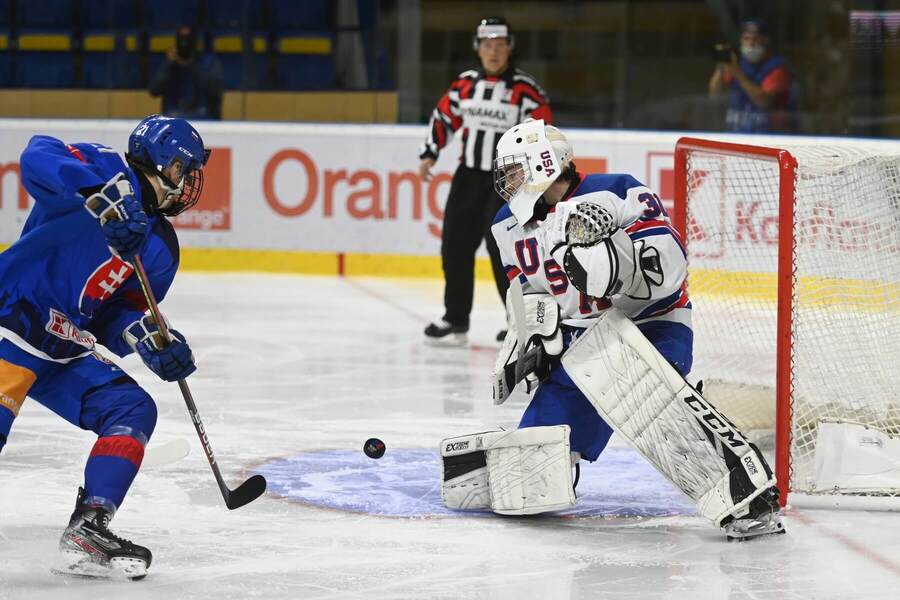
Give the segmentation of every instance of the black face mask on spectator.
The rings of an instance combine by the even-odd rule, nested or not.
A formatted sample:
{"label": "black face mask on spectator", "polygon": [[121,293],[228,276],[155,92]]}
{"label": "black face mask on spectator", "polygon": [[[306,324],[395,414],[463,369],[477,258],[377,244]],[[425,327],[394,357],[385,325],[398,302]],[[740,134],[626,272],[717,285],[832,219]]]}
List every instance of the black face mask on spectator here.
{"label": "black face mask on spectator", "polygon": [[194,55],[196,48],[196,37],[193,32],[185,31],[179,31],[176,38],[177,54],[183,60],[190,60]]}

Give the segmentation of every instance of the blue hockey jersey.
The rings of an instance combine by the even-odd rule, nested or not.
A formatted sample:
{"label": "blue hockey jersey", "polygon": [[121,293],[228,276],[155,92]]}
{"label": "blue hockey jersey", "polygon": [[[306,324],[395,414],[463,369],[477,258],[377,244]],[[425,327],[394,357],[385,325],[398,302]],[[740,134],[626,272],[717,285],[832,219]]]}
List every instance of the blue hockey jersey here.
{"label": "blue hockey jersey", "polygon": [[97,341],[121,357],[132,351],[121,336],[125,328],[143,315],[147,307],[132,266],[112,254],[97,221],[84,208],[85,198],[78,191],[103,185],[119,173],[124,171],[148,215],[150,232],[140,253],[156,298],[162,301],[172,282],[179,263],[179,247],[173,227],[166,219],[152,211],[155,202],[144,199],[137,175],[114,150],[100,144],[82,143],[68,145],[52,137],[34,136],[19,159],[23,185],[36,202],[27,219],[20,238],[0,255],[0,335],[34,356],[59,362],[66,362],[93,352]]}

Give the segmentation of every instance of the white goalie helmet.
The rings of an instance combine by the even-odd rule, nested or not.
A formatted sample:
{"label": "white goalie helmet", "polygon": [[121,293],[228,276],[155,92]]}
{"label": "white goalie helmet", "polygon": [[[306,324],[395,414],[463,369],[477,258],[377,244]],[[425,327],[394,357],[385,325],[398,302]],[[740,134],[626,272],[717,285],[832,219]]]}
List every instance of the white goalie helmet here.
{"label": "white goalie helmet", "polygon": [[505,132],[498,142],[493,170],[495,190],[508,204],[517,221],[523,224],[532,218],[536,202],[572,161],[573,153],[572,146],[560,130],[539,120],[529,119]]}

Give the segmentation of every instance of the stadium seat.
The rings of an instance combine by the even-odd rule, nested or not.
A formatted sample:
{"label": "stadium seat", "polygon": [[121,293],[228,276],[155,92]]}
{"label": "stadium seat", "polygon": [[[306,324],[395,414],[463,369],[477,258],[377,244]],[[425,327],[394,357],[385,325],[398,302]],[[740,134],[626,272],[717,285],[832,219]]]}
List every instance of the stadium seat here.
{"label": "stadium seat", "polygon": [[83,34],[82,45],[83,52],[82,59],[82,77],[81,86],[88,88],[108,88],[113,87],[113,61],[116,49],[116,39],[114,35],[106,31],[99,31],[95,32],[87,31]]}
{"label": "stadium seat", "polygon": [[265,35],[261,32],[244,39],[240,32],[232,32],[222,31],[213,36],[212,47],[223,68],[225,88],[230,90],[247,89],[264,89],[268,87],[268,59]]}
{"label": "stadium seat", "polygon": [[16,0],[15,6],[16,22],[17,27],[21,29],[37,29],[48,31],[71,30],[75,12],[74,8],[75,4],[74,0]]}
{"label": "stadium seat", "polygon": [[[82,72],[82,87],[91,88],[107,88],[130,89],[146,87],[142,81],[140,56],[137,43],[138,38],[137,34],[115,35],[104,30],[103,32],[85,32],[83,39]],[[132,50],[126,49],[126,39],[130,39]]]}
{"label": "stadium seat", "polygon": [[[177,27],[183,24],[196,25],[200,14],[199,8],[200,0],[154,0],[145,3],[144,18],[144,23],[148,30],[169,30],[173,35]],[[147,9],[152,6],[152,10]]]}
{"label": "stadium seat", "polygon": [[9,51],[9,32],[5,28],[0,31],[0,88],[12,87],[13,83],[12,76],[11,53]]}
{"label": "stadium seat", "polygon": [[74,57],[71,51],[72,45],[71,35],[57,31],[22,31],[18,37],[18,50],[15,67],[15,84],[20,87],[47,88],[70,88],[74,86]]}
{"label": "stadium seat", "polygon": [[262,8],[263,2],[252,0],[217,0],[207,3],[207,20],[209,28],[214,31],[258,30],[263,28]]}
{"label": "stadium seat", "polygon": [[323,30],[330,29],[331,25],[330,2],[326,0],[307,0],[300,2],[293,0],[268,0],[270,30],[277,32],[292,30]]}
{"label": "stadium seat", "polygon": [[133,29],[138,26],[139,0],[81,0],[78,12],[81,28],[86,31],[95,30]]}
{"label": "stadium seat", "polygon": [[332,40],[327,32],[312,33],[308,32],[296,33],[282,35],[276,39],[276,89],[291,90],[314,90],[333,89],[335,84],[335,69]]}
{"label": "stadium seat", "polygon": [[0,30],[3,30],[3,35],[8,35],[7,29],[11,24],[11,0],[0,0]]}

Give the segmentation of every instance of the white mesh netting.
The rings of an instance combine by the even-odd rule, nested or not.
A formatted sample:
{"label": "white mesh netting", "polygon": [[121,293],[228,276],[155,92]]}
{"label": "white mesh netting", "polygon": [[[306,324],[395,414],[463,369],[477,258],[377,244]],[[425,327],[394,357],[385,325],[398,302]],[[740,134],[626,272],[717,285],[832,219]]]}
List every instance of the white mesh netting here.
{"label": "white mesh netting", "polygon": [[[824,421],[858,423],[896,437],[900,435],[900,396],[894,390],[893,375],[900,360],[900,158],[851,147],[789,147],[797,162],[793,236],[795,245],[791,376],[792,400],[791,490],[810,492],[841,492],[814,488],[813,477],[818,424]],[[778,253],[779,166],[776,160],[696,150],[687,154],[687,241],[690,270],[689,288],[694,307],[695,349],[694,375],[705,380],[707,395],[743,429],[768,433],[775,424],[776,320]],[[872,490],[876,493],[900,495],[900,489]]]}

